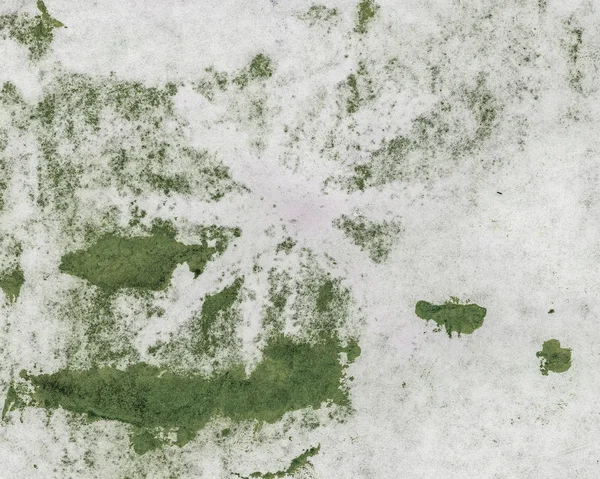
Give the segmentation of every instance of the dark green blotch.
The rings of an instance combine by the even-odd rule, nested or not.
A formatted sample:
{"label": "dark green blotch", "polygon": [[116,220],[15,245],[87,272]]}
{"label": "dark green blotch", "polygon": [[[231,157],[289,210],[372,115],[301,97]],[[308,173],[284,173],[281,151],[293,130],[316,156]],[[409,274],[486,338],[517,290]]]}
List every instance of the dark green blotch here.
{"label": "dark green blotch", "polygon": [[543,345],[542,350],[536,353],[536,357],[541,358],[540,369],[543,375],[548,375],[549,371],[560,373],[567,371],[571,366],[571,349],[560,347],[560,342],[555,339],[551,339],[544,342]]}
{"label": "dark green blotch", "polygon": [[266,473],[254,472],[247,477],[251,478],[274,479],[283,478],[287,476],[291,476],[309,463],[309,459],[317,454],[320,449],[320,444],[318,446],[309,448],[291,461],[290,465],[287,469],[271,473]]}
{"label": "dark green blotch", "polygon": [[68,253],[63,256],[60,266],[61,272],[74,275],[85,279],[91,284],[110,292],[123,288],[133,288],[156,291],[165,289],[169,284],[176,265],[186,263],[196,277],[203,272],[205,266],[214,255],[223,252],[227,245],[226,237],[221,237],[214,246],[208,246],[207,239],[203,239],[202,244],[194,245],[186,245],[175,240],[175,232],[168,224],[155,224],[151,232],[151,236],[124,237],[113,234],[105,235],[89,248]]}
{"label": "dark green blotch", "polygon": [[418,301],[415,308],[415,312],[418,317],[425,320],[434,320],[440,327],[444,326],[450,338],[453,332],[457,332],[459,336],[462,334],[472,334],[474,331],[482,326],[486,313],[486,309],[475,304],[459,304],[457,298],[451,300],[441,305],[437,305],[424,301]]}
{"label": "dark green blotch", "polygon": [[0,287],[4,292],[11,303],[15,302],[18,298],[22,286],[24,282],[24,274],[21,268],[18,267],[8,273],[6,273],[2,276],[0,276]]}
{"label": "dark green blotch", "polygon": [[[225,372],[209,377],[179,373],[143,363],[137,363],[123,370],[112,367],[93,368],[88,370],[64,369],[52,374],[22,375],[35,388],[31,396],[35,405],[51,410],[59,408],[86,415],[90,420],[101,419],[122,421],[134,426],[133,444],[137,452],[142,453],[160,445],[139,429],[150,431],[158,427],[177,429],[177,445],[184,445],[214,417],[225,417],[235,422],[252,421],[271,423],[278,421],[286,412],[307,408],[319,408],[324,403],[346,406],[349,402],[347,391],[339,387],[346,367],[339,361],[339,353],[343,351],[336,336],[323,334],[315,343],[296,342],[293,338],[282,335],[273,336],[263,351],[263,359],[250,375],[246,377],[244,365],[234,366]],[[13,393],[10,400],[9,406],[15,402]]]}

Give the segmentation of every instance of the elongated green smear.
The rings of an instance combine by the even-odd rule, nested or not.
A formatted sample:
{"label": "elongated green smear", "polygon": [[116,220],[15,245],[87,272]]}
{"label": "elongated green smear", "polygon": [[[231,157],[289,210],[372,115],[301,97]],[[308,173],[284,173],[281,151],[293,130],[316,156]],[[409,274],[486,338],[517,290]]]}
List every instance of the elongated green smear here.
{"label": "elongated green smear", "polygon": [[543,345],[542,350],[537,352],[536,356],[541,359],[540,369],[543,375],[548,375],[549,371],[560,373],[567,371],[571,366],[571,349],[560,347],[560,342],[555,339],[551,339],[544,342]]}
{"label": "elongated green smear", "polygon": [[18,267],[13,270],[7,273],[0,277],[0,289],[2,289],[7,297],[11,303],[15,302],[18,298],[22,286],[24,282],[24,275],[22,269]]}
{"label": "elongated green smear", "polygon": [[269,479],[282,478],[292,475],[309,464],[309,459],[317,454],[320,449],[320,444],[316,447],[311,447],[295,458],[291,461],[290,465],[287,469],[278,471],[273,473],[265,473],[255,472],[250,474],[249,478],[256,478]]}
{"label": "elongated green smear", "polygon": [[[286,335],[273,336],[263,351],[263,359],[248,377],[242,364],[212,377],[186,375],[143,363],[135,364],[124,370],[109,367],[80,370],[63,369],[53,374],[29,375],[22,371],[21,376],[30,382],[34,390],[31,397],[35,405],[51,410],[61,407],[66,410],[87,415],[89,419],[105,419],[121,421],[135,426],[132,442],[135,450],[141,454],[161,443],[151,438],[156,428],[165,428],[177,431],[177,444],[181,446],[189,442],[213,417],[226,417],[233,421],[257,421],[261,423],[272,423],[280,419],[286,412],[307,408],[319,408],[324,402],[344,406],[348,404],[347,391],[341,388],[345,367],[339,360],[340,353],[357,350],[353,341],[344,349],[336,336],[322,334],[315,343],[299,343]],[[10,403],[15,403],[14,388]],[[5,414],[10,407],[5,404]]]}
{"label": "elongated green smear", "polygon": [[486,309],[475,304],[460,304],[457,298],[453,297],[451,300],[446,302],[442,305],[437,305],[424,301],[418,301],[415,308],[415,312],[419,318],[426,320],[434,320],[440,327],[444,326],[450,338],[453,332],[457,332],[459,336],[462,334],[472,334],[474,331],[482,326],[486,313]]}
{"label": "elongated green smear", "polygon": [[91,284],[110,292],[123,288],[133,288],[156,291],[165,289],[169,284],[173,271],[178,264],[188,263],[189,269],[197,276],[202,273],[207,262],[216,254],[222,253],[227,245],[227,236],[217,233],[215,246],[210,246],[206,237],[199,245],[186,245],[175,240],[175,231],[167,224],[154,224],[150,236],[124,237],[113,234],[105,235],[89,248],[65,254],[60,265],[60,271],[86,279]]}

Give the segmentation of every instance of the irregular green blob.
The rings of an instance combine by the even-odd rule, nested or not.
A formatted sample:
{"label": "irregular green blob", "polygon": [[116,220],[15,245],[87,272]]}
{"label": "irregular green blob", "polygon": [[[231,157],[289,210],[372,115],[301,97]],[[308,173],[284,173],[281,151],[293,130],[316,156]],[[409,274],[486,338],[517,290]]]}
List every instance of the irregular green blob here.
{"label": "irregular green blob", "polygon": [[347,78],[346,82],[349,91],[349,95],[347,100],[347,104],[346,108],[347,112],[351,114],[356,112],[358,110],[360,99],[360,97],[355,74],[350,74]]}
{"label": "irregular green blob", "polygon": [[157,291],[165,289],[169,285],[171,276],[177,264],[187,263],[189,268],[196,277],[202,273],[206,264],[216,254],[222,253],[227,247],[226,235],[218,235],[215,246],[209,246],[205,237],[199,245],[186,245],[175,240],[175,231],[167,224],[155,224],[151,231],[152,235],[128,238],[108,233],[87,249],[68,253],[63,256],[60,266],[62,272],[80,277],[108,292],[116,291],[121,288],[134,288]]}
{"label": "irregular green blob", "polygon": [[440,327],[444,326],[449,336],[452,337],[452,332],[456,332],[459,336],[462,334],[472,334],[474,331],[482,326],[486,313],[486,309],[475,304],[459,304],[458,298],[452,297],[452,300],[446,302],[442,305],[437,305],[424,301],[418,301],[415,308],[415,312],[419,318],[426,320],[434,320]]}
{"label": "irregular green blob", "polygon": [[[273,336],[263,351],[263,359],[248,377],[243,365],[234,366],[225,372],[209,377],[176,373],[166,369],[142,363],[131,365],[125,370],[109,367],[80,370],[64,369],[52,374],[22,375],[33,387],[32,399],[35,405],[51,410],[61,407],[69,411],[86,415],[90,419],[104,419],[121,421],[152,432],[155,428],[177,429],[177,444],[181,446],[193,439],[196,433],[214,417],[226,417],[235,422],[252,421],[271,423],[278,421],[286,412],[309,408],[319,409],[323,403],[347,406],[349,402],[347,391],[340,387],[345,369],[338,357],[343,350],[336,336],[324,334],[314,343],[300,343],[289,337],[282,335]],[[134,446],[141,453],[160,445],[136,429],[134,433]]]}
{"label": "irregular green blob", "polygon": [[397,223],[385,221],[378,223],[370,221],[363,215],[357,215],[353,218],[346,215],[342,215],[333,222],[334,226],[342,230],[358,246],[364,251],[367,251],[371,260],[376,263],[383,263],[388,257],[393,245],[394,240],[400,232],[401,228]]}
{"label": "irregular green blob", "polygon": [[357,7],[357,18],[355,28],[355,32],[362,34],[366,33],[368,28],[369,23],[371,22],[380,7],[372,0],[362,0]]}
{"label": "irregular green blob", "polygon": [[251,478],[256,478],[269,479],[282,478],[292,475],[309,464],[309,459],[317,454],[320,449],[320,444],[316,447],[311,447],[295,458],[291,461],[290,465],[287,469],[271,473],[266,473],[254,472],[247,477]]}
{"label": "irregular green blob", "polygon": [[2,289],[7,297],[11,303],[15,302],[18,298],[22,286],[24,282],[24,274],[21,268],[19,266],[10,272],[0,276],[0,289]]}
{"label": "irregular green blob", "polygon": [[351,114],[356,112],[362,104],[369,100],[372,100],[375,96],[373,89],[373,84],[372,80],[368,74],[365,63],[361,61],[358,68],[357,72],[349,75],[346,80],[347,93],[346,108],[347,113]]}
{"label": "irregular green blob", "polygon": [[543,375],[548,375],[549,371],[560,373],[567,371],[571,366],[571,349],[560,347],[560,342],[555,339],[551,339],[544,342],[543,345],[542,350],[536,353],[536,357],[541,358],[540,369]]}
{"label": "irregular green blob", "polygon": [[19,43],[27,47],[30,51],[31,58],[35,60],[40,59],[48,50],[53,39],[53,31],[55,28],[66,27],[63,23],[50,16],[43,1],[38,0],[37,6],[41,14],[32,18],[27,14],[19,15],[6,15],[0,17],[0,30],[7,30],[10,37]]}
{"label": "irregular green blob", "polygon": [[238,298],[241,287],[243,283],[243,278],[238,278],[229,286],[215,294],[206,296],[203,303],[198,327],[193,329],[192,334],[197,337],[192,345],[192,349],[197,355],[203,352],[213,356],[218,348],[222,333],[226,332],[229,336],[233,336],[235,332],[232,323],[235,318],[231,311]]}

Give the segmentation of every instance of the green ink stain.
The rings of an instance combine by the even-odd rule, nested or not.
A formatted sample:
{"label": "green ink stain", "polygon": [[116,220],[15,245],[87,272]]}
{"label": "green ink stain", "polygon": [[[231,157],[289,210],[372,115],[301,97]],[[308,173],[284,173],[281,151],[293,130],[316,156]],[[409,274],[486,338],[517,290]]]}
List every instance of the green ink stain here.
{"label": "green ink stain", "polygon": [[357,16],[355,28],[355,32],[362,34],[366,33],[368,28],[369,23],[371,22],[380,7],[372,0],[362,0],[357,7]]}
{"label": "green ink stain", "polygon": [[560,373],[567,371],[571,366],[571,349],[560,347],[560,342],[555,339],[551,339],[544,342],[543,345],[542,350],[536,353],[536,357],[541,358],[540,369],[543,375],[548,375],[549,371]]}
{"label": "green ink stain", "polygon": [[346,215],[342,215],[334,221],[333,225],[343,231],[358,246],[364,251],[368,252],[370,259],[374,262],[380,264],[384,262],[388,257],[395,239],[401,230],[399,224],[385,221],[380,223],[369,221],[364,215],[357,215],[353,218]]}
{"label": "green ink stain", "polygon": [[[132,365],[123,370],[112,367],[94,368],[86,370],[64,369],[52,374],[29,375],[22,371],[21,376],[33,386],[33,392],[29,394],[34,406],[54,410],[60,407],[73,413],[84,414],[89,420],[102,419],[120,421],[134,426],[132,443],[136,452],[143,453],[159,446],[160,441],[149,436],[143,429],[151,433],[159,427],[177,431],[177,445],[182,446],[191,440],[214,417],[225,417],[235,422],[254,421],[261,423],[273,423],[281,419],[286,412],[310,408],[319,409],[323,403],[349,406],[347,390],[341,387],[346,367],[340,362],[339,354],[349,349],[341,347],[337,336],[322,333],[313,343],[300,342],[283,335],[273,336],[263,351],[263,358],[250,375],[246,375],[244,365],[237,365],[222,373],[209,377],[177,373],[166,369],[142,363]],[[10,393],[4,408],[6,412],[16,401],[16,391]],[[303,462],[301,457],[296,463],[299,468]]]}
{"label": "green ink stain", "polygon": [[317,454],[320,449],[320,445],[309,448],[291,461],[290,465],[287,469],[271,473],[266,473],[254,472],[247,477],[251,478],[274,479],[283,478],[287,476],[291,476],[305,467],[309,464],[309,459]]}
{"label": "green ink stain", "polygon": [[11,303],[15,302],[18,298],[22,286],[24,282],[24,274],[20,266],[10,272],[0,276],[0,287],[4,292],[7,297]]}
{"label": "green ink stain", "polygon": [[7,30],[10,37],[19,43],[25,46],[29,49],[31,58],[37,60],[47,53],[53,39],[53,30],[56,28],[66,27],[63,23],[50,16],[46,7],[43,1],[38,0],[37,6],[41,14],[32,18],[27,14],[19,16],[15,15],[5,15],[0,17],[0,30]]}
{"label": "green ink stain", "polygon": [[172,273],[177,265],[186,263],[196,277],[202,273],[206,264],[214,255],[222,253],[226,249],[227,240],[224,235],[217,239],[215,246],[209,246],[205,237],[200,245],[186,245],[175,240],[175,231],[168,223],[161,224],[155,223],[151,231],[151,236],[123,237],[108,233],[87,249],[68,253],[63,256],[60,268],[62,272],[80,277],[108,292],[112,292],[122,288],[133,288],[156,291],[163,290],[169,285]]}
{"label": "green ink stain", "polygon": [[424,301],[418,301],[415,308],[415,312],[418,317],[427,321],[434,320],[439,327],[444,326],[450,338],[453,332],[457,332],[459,336],[462,334],[472,334],[474,331],[482,326],[486,313],[486,309],[475,304],[459,304],[458,298],[452,297],[451,300],[446,302],[442,305],[437,305]]}

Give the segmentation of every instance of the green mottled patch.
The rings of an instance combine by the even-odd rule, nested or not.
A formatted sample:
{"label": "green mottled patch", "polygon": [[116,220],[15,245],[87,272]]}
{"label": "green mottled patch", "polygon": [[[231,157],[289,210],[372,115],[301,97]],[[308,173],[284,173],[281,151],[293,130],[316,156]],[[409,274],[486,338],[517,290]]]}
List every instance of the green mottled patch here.
{"label": "green mottled patch", "polygon": [[290,465],[287,469],[278,471],[273,473],[266,473],[254,472],[247,477],[251,478],[255,478],[270,479],[283,478],[287,476],[291,476],[305,467],[309,464],[309,459],[317,454],[320,449],[320,444],[316,447],[311,447],[295,458],[291,461]]}
{"label": "green mottled patch", "polygon": [[278,244],[276,248],[276,252],[278,253],[282,251],[286,253],[287,254],[289,254],[297,243],[298,242],[294,241],[291,237],[288,237],[282,242]]}
{"label": "green mottled patch", "polygon": [[346,111],[350,114],[354,113],[366,102],[375,98],[375,94],[373,90],[373,82],[367,71],[365,63],[361,61],[356,72],[349,75],[346,80],[345,84],[346,88]]}
{"label": "green mottled patch", "polygon": [[62,272],[86,279],[89,283],[109,292],[124,288],[158,291],[164,289],[169,285],[171,276],[177,264],[186,263],[196,277],[203,272],[205,266],[214,255],[222,253],[226,249],[228,241],[224,234],[217,234],[215,246],[209,246],[207,238],[203,238],[202,243],[195,245],[186,245],[175,240],[175,232],[169,224],[154,224],[150,236],[126,237],[110,234],[103,236],[94,244],[86,249],[68,253],[63,256],[60,266]]}
{"label": "green mottled patch", "polygon": [[22,286],[24,282],[24,274],[21,268],[17,267],[11,271],[7,272],[0,276],[0,287],[4,292],[6,296],[11,303],[15,302],[18,298]]}
{"label": "green mottled patch", "polygon": [[246,87],[251,81],[258,80],[266,80],[272,76],[274,69],[270,58],[261,53],[252,58],[247,68],[241,71],[232,81],[241,88]]}
{"label": "green mottled patch", "polygon": [[157,427],[177,432],[177,444],[181,446],[190,441],[212,418],[223,417],[235,422],[254,421],[261,423],[272,423],[281,419],[286,412],[309,408],[319,409],[323,403],[345,406],[349,404],[347,391],[340,387],[345,368],[338,357],[344,350],[336,336],[323,334],[313,343],[301,343],[283,335],[273,336],[263,351],[263,359],[248,377],[243,365],[234,366],[222,373],[209,377],[180,373],[143,363],[134,364],[123,370],[112,367],[95,368],[87,370],[64,369],[52,374],[28,375],[23,373],[23,377],[34,387],[30,396],[35,405],[51,410],[61,407],[74,413],[85,414],[90,420],[99,419],[117,420],[134,426],[133,444],[137,452],[143,453],[161,444],[141,430],[153,433]]}
{"label": "green mottled patch", "polygon": [[372,0],[362,0],[357,7],[357,15],[355,27],[355,32],[362,34],[366,33],[369,25],[372,20],[375,16],[380,7]]}
{"label": "green mottled patch", "polygon": [[472,334],[474,331],[482,326],[486,313],[486,309],[475,304],[459,304],[458,298],[453,297],[451,300],[446,302],[442,305],[437,305],[424,301],[418,301],[415,308],[415,312],[418,317],[427,321],[434,320],[439,327],[444,326],[448,335],[451,337],[453,332],[457,332],[459,336],[462,334]]}
{"label": "green mottled patch", "polygon": [[392,222],[385,221],[378,223],[368,220],[364,215],[357,215],[353,217],[342,215],[333,222],[334,226],[342,230],[358,246],[364,251],[368,252],[370,259],[376,263],[382,263],[387,259],[393,245],[394,240],[401,231],[399,224]]}
{"label": "green mottled patch", "polygon": [[53,31],[55,28],[66,27],[63,23],[57,20],[50,15],[43,1],[38,0],[37,6],[41,14],[37,15],[32,18],[29,14],[17,15],[6,15],[0,17],[0,31],[5,30],[11,38],[28,48],[32,59],[37,60],[47,53],[53,39]]}
{"label": "green mottled patch", "polygon": [[560,347],[560,342],[555,339],[551,339],[544,342],[543,345],[542,350],[537,352],[536,357],[541,358],[540,369],[543,375],[548,375],[549,371],[560,373],[567,371],[571,366],[571,349]]}
{"label": "green mottled patch", "polygon": [[323,5],[312,5],[307,11],[297,16],[302,20],[305,20],[312,26],[319,22],[324,22],[328,21],[337,16],[339,12],[336,8],[328,8]]}

